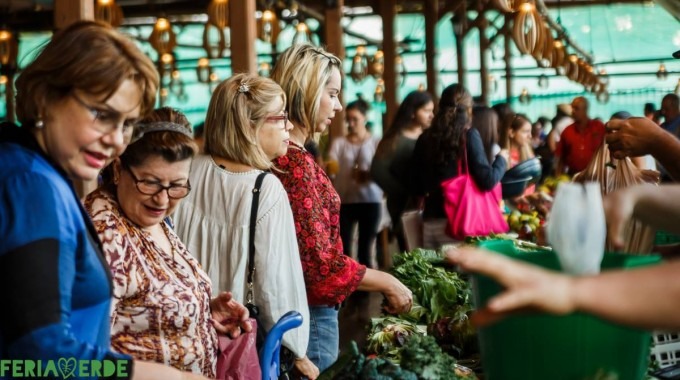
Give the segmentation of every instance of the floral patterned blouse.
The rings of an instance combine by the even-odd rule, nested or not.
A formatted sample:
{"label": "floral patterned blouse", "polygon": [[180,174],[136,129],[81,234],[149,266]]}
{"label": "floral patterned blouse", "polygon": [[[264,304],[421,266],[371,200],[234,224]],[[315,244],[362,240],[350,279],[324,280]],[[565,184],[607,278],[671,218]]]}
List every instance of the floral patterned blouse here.
{"label": "floral patterned blouse", "polygon": [[274,161],[279,170],[272,171],[278,176],[287,192],[293,213],[308,299],[310,306],[331,306],[341,303],[358,288],[367,268],[344,254],[339,232],[339,217],[341,201],[330,180],[322,168],[317,165],[313,156],[291,141],[287,154]]}
{"label": "floral patterned blouse", "polygon": [[115,351],[131,355],[136,359],[161,363],[172,366],[180,370],[215,378],[217,352],[217,334],[209,320],[210,316],[211,286],[210,280],[170,227],[163,223],[163,227],[172,245],[173,253],[164,252],[148,234],[125,217],[116,200],[100,189],[86,196],[85,207],[92,218],[103,247],[103,251],[112,273],[114,288],[114,296],[111,312],[111,346]]}

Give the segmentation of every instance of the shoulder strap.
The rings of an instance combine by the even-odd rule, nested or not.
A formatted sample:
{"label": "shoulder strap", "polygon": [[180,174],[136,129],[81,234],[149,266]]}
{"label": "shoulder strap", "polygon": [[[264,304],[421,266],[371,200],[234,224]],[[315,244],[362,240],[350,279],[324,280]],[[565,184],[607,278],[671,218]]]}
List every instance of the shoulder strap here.
{"label": "shoulder strap", "polygon": [[247,283],[248,287],[246,298],[246,303],[253,303],[253,282],[255,269],[254,265],[255,251],[255,233],[259,203],[260,190],[264,178],[268,173],[266,170],[257,176],[253,190],[252,189],[253,195],[251,209],[249,235],[249,246],[248,269]]}
{"label": "shoulder strap", "polygon": [[[467,134],[469,130],[466,130],[461,137],[459,148],[458,167],[458,175],[465,174],[469,173],[469,169],[467,157]],[[465,171],[463,174],[463,168]],[[462,150],[462,155],[460,154]]]}

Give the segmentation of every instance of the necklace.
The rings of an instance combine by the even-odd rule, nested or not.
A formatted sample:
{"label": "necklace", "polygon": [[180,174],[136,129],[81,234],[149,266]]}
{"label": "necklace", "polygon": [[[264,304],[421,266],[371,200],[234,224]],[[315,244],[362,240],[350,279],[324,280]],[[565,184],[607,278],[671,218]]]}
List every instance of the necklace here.
{"label": "necklace", "polygon": [[292,140],[289,140],[289,147],[291,147],[304,152],[307,152],[306,148],[302,145],[300,145]]}

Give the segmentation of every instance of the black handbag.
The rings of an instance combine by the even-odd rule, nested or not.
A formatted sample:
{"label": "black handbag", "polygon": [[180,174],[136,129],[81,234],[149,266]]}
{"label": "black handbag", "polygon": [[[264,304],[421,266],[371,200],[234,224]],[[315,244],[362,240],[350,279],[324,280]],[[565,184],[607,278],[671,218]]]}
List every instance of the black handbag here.
{"label": "black handbag", "polygon": [[[259,319],[259,315],[260,311],[258,306],[254,304],[254,287],[255,267],[254,263],[255,255],[255,233],[259,203],[260,190],[264,177],[269,173],[265,171],[258,175],[253,190],[253,194],[250,219],[249,240],[249,250],[248,265],[246,301],[245,306],[249,311],[250,317],[256,319],[258,323],[256,345],[259,353],[264,346],[267,333]],[[281,346],[279,363],[280,363],[280,378],[287,379],[289,372],[293,369],[294,365],[295,356],[286,346]]]}

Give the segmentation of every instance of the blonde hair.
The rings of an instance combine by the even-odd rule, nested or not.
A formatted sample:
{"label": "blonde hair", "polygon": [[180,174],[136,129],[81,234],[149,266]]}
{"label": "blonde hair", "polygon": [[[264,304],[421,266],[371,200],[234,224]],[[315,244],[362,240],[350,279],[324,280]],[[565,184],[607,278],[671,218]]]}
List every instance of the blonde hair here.
{"label": "blonde hair", "polygon": [[221,157],[239,163],[263,170],[269,169],[272,165],[270,160],[257,141],[257,132],[264,123],[269,111],[268,106],[279,97],[286,105],[286,96],[280,86],[270,79],[246,74],[237,74],[219,84],[214,91],[208,108],[204,126],[205,140],[205,153]]}
{"label": "blonde hair", "polygon": [[16,81],[17,93],[17,116],[22,125],[33,126],[38,117],[45,117],[45,108],[66,97],[77,89],[100,98],[104,102],[114,94],[125,80],[132,79],[140,88],[141,102],[140,116],[145,116],[153,110],[159,81],[158,74],[152,61],[136,46],[134,42],[108,25],[92,21],[76,22],[65,29],[57,32],[32,63],[26,67]]}
{"label": "blonde hair", "polygon": [[270,77],[282,87],[288,98],[287,107],[289,114],[289,119],[305,132],[309,138],[313,134],[322,94],[333,72],[333,68],[337,68],[342,76],[342,63],[340,59],[322,48],[307,44],[295,44],[287,49],[279,56]]}
{"label": "blonde hair", "polygon": [[[511,130],[516,133],[526,124],[532,125],[528,118],[520,114],[516,114],[513,119],[508,126],[501,131],[500,141],[504,149],[512,149],[512,143],[510,135]],[[520,162],[533,158],[533,151],[529,143],[523,145],[518,147],[518,150],[520,154]]]}

